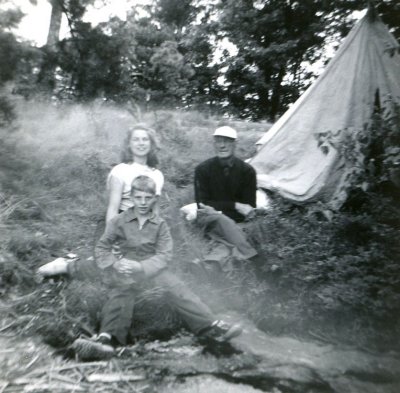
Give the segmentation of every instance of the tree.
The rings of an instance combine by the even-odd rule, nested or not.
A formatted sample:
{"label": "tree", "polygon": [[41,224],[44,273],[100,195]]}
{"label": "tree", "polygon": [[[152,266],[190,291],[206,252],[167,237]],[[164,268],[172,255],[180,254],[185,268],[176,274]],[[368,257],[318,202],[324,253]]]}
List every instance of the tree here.
{"label": "tree", "polygon": [[[306,0],[302,1],[290,0],[257,0],[226,0],[219,2],[220,17],[217,22],[220,31],[219,37],[228,39],[238,50],[234,57],[225,52],[223,66],[227,67],[226,78],[227,84],[226,97],[235,112],[241,117],[266,118],[272,120],[286,109],[310,83],[311,73],[307,72],[305,65],[314,63],[323,56],[323,47],[327,40],[337,40],[347,34],[353,22],[348,17],[352,12],[366,7],[366,1],[358,0],[347,1],[341,0]],[[394,1],[378,1],[377,9],[385,12],[390,20],[390,11],[400,8]]]}
{"label": "tree", "polygon": [[222,87],[218,82],[218,77],[220,74],[220,66],[214,62],[215,45],[212,40],[213,35],[210,31],[208,25],[193,25],[181,38],[179,42],[179,48],[187,63],[191,65],[193,71],[187,93],[187,105],[197,107],[203,110],[208,110],[217,111],[221,109],[223,97]]}
{"label": "tree", "polygon": [[387,0],[383,1],[376,1],[376,8],[378,13],[382,18],[385,24],[389,27],[391,31],[398,41],[400,41],[400,3],[396,0]]}
{"label": "tree", "polygon": [[50,22],[46,45],[50,47],[54,47],[58,43],[59,39],[61,25],[62,19],[63,5],[62,0],[49,0],[52,7],[51,17]]}
{"label": "tree", "polygon": [[115,24],[110,33],[113,38],[123,43],[122,48],[121,65],[123,69],[123,79],[127,82],[125,94],[133,98],[136,102],[154,105],[180,106],[185,101],[189,80],[193,72],[191,67],[179,50],[175,35],[172,29],[165,25],[157,23],[153,18],[139,16],[137,12],[132,12],[128,17],[126,22]]}
{"label": "tree", "polygon": [[212,2],[203,0],[155,0],[148,9],[152,19],[164,30],[168,30],[174,37],[174,39],[178,44],[177,50],[184,56],[185,63],[191,66],[189,81],[187,85],[184,100],[185,106],[218,109],[221,96],[221,88],[217,81],[219,74],[219,67],[214,63],[215,40],[214,24],[209,23],[214,9]]}
{"label": "tree", "polygon": [[50,22],[46,45],[42,49],[42,60],[38,77],[38,82],[47,93],[52,92],[56,86],[56,70],[58,63],[58,53],[59,37],[63,13],[67,18],[71,34],[76,34],[75,30],[79,24],[85,12],[88,5],[94,2],[94,0],[48,0],[52,7]]}
{"label": "tree", "polygon": [[[0,89],[2,89],[6,83],[14,80],[20,68],[21,63],[27,54],[27,49],[25,45],[19,42],[11,31],[13,28],[17,27],[23,16],[23,13],[17,8],[13,8],[4,11],[0,9]],[[10,122],[14,117],[12,104],[9,101],[6,95],[0,95],[0,126]],[[7,1],[0,0],[0,6]]]}
{"label": "tree", "polygon": [[153,4],[153,8],[151,11],[152,17],[164,24],[169,26],[180,32],[186,27],[195,19],[196,15],[196,9],[193,5],[191,0],[156,0]]}
{"label": "tree", "polygon": [[[15,8],[4,11],[0,11],[0,53],[3,55],[0,55],[0,86],[14,78],[19,60],[21,56],[22,46],[17,40],[15,36],[11,33],[11,29],[17,27],[23,16],[23,13],[18,9]],[[0,0],[0,5],[6,1]]]}
{"label": "tree", "polygon": [[[224,64],[227,68],[226,77],[228,83],[227,94],[228,100],[241,116],[246,117],[274,119],[287,105],[298,97],[300,88],[302,84],[301,76],[304,72],[304,62],[315,62],[321,55],[320,49],[324,42],[324,36],[327,14],[333,11],[335,2],[322,0],[289,1],[273,0],[268,1],[229,0],[219,3],[221,16],[218,22],[221,30],[220,37],[226,37],[236,46],[238,53],[234,56],[225,55]],[[351,11],[350,5],[343,18]]]}
{"label": "tree", "polygon": [[92,27],[89,23],[74,22],[74,33],[72,37],[64,39],[58,44],[58,50],[56,59],[59,70],[58,84],[55,91],[60,97],[72,97],[84,100],[100,97],[115,98],[121,93],[122,85],[120,64],[121,65],[122,50],[123,44],[118,39],[104,33],[101,26]]}

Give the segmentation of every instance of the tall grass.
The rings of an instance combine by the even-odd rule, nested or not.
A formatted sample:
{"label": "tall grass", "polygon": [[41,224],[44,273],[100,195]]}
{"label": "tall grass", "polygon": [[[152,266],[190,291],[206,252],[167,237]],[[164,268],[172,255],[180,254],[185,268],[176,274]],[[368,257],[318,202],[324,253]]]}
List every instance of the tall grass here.
{"label": "tall grass", "polygon": [[[161,201],[162,210],[171,227],[175,242],[175,256],[172,267],[183,274],[188,261],[199,255],[204,244],[194,234],[190,235],[179,214],[179,207],[193,200],[192,178],[195,165],[212,155],[211,135],[214,128],[221,123],[219,119],[207,118],[196,112],[161,111],[141,113],[128,106],[122,107],[98,101],[86,105],[72,104],[51,104],[39,101],[16,101],[15,113],[18,119],[9,127],[0,129],[1,150],[0,165],[5,169],[1,175],[0,219],[8,224],[0,227],[0,253],[7,255],[6,263],[0,266],[6,284],[23,292],[38,291],[38,296],[44,300],[39,301],[34,297],[23,306],[24,313],[41,314],[42,322],[35,327],[43,334],[60,331],[70,340],[77,334],[77,329],[72,327],[73,321],[67,318],[61,318],[60,310],[76,308],[75,317],[80,315],[82,329],[93,321],[84,316],[85,308],[84,302],[90,297],[85,286],[52,284],[38,285],[33,278],[37,266],[69,252],[77,253],[83,260],[91,256],[94,242],[103,224],[107,199],[106,190],[106,177],[112,166],[120,162],[120,154],[127,128],[137,122],[145,122],[157,131],[161,148],[159,155],[162,170],[166,178],[165,191]],[[239,152],[244,158],[248,151],[245,144],[252,145],[265,130],[265,125],[254,125],[238,121],[235,125],[244,142],[239,147]],[[48,297],[45,291],[53,291],[54,299],[59,299],[60,293],[67,303],[63,305],[62,301],[52,300],[50,305],[56,310],[54,315],[43,314],[40,310],[45,308]],[[165,314],[164,322],[175,321]],[[141,321],[137,321],[145,334],[146,329]],[[22,312],[17,303],[15,311]],[[149,312],[149,320],[155,320]],[[83,301],[79,307],[77,299]]]}
{"label": "tall grass", "polygon": [[[93,287],[56,281],[38,285],[34,280],[34,271],[41,264],[69,252],[78,253],[83,260],[91,256],[94,240],[98,234],[106,209],[106,177],[112,166],[117,163],[127,127],[136,122],[145,122],[157,130],[161,148],[159,155],[166,182],[161,202],[162,213],[169,223],[174,239],[175,251],[172,268],[180,274],[218,310],[234,306],[249,315],[266,331],[272,334],[284,334],[369,347],[395,347],[400,328],[399,244],[397,240],[399,208],[383,209],[377,202],[370,210],[379,213],[342,212],[329,222],[318,210],[296,207],[275,198],[274,210],[250,223],[247,229],[248,235],[259,252],[258,265],[238,263],[229,281],[206,282],[202,286],[187,270],[188,262],[203,256],[208,245],[192,226],[179,217],[179,207],[193,201],[193,172],[196,165],[213,154],[211,133],[215,127],[225,124],[235,127],[239,134],[238,156],[248,159],[254,152],[254,142],[268,129],[268,124],[233,121],[204,116],[199,112],[161,111],[142,113],[100,101],[85,105],[50,105],[44,102],[21,101],[16,106],[17,120],[8,128],[0,128],[0,166],[4,169],[0,174],[0,253],[3,257],[0,267],[5,283],[14,290],[32,292],[36,294],[22,305],[16,305],[17,313],[39,313],[42,319],[37,331],[60,331],[61,311],[76,309],[73,319],[63,318],[62,325],[74,333],[65,336],[71,339],[80,331],[76,327],[77,319],[94,330],[95,318],[90,310],[91,319],[84,315],[88,310],[84,302],[92,298],[86,291]],[[52,328],[44,329],[43,323],[55,318],[40,311],[51,298],[57,317]],[[175,321],[165,314],[165,321]],[[142,332],[146,331],[140,322]]]}

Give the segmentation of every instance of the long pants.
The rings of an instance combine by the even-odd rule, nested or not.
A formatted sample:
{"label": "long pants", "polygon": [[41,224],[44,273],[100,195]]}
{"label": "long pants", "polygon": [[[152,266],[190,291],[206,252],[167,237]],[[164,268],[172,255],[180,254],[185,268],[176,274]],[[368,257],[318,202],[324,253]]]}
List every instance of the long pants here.
{"label": "long pants", "polygon": [[217,213],[214,213],[203,214],[196,219],[197,224],[202,228],[205,233],[213,239],[234,248],[236,252],[236,256],[243,259],[248,259],[257,255],[257,251],[253,248],[246,238],[245,234],[235,221],[223,214],[215,212]]}
{"label": "long pants", "polygon": [[[178,314],[192,332],[197,333],[203,329],[209,327],[217,318],[206,304],[203,303],[199,297],[190,290],[184,282],[166,269],[146,283],[146,288],[153,287],[158,287],[163,289],[170,305],[175,309]],[[111,334],[120,344],[125,345],[127,341],[128,335],[132,324],[135,302],[138,296],[143,290],[143,286],[134,284],[119,284],[118,274],[114,273],[106,278],[112,277],[113,283],[106,279],[109,289],[108,298],[102,309],[100,332],[105,332]],[[98,274],[94,261],[76,261],[72,265],[69,271],[72,276],[83,279],[88,274],[92,274],[96,269]]]}
{"label": "long pants", "polygon": [[[166,270],[151,280],[151,284],[157,287],[164,289],[168,302],[176,311],[192,332],[197,333],[211,325],[217,319],[208,306],[201,301],[199,297],[192,292],[186,285],[186,284],[173,274]],[[133,318],[135,300],[141,292],[140,288],[134,285],[112,288],[110,292],[107,300],[102,310],[102,316],[100,332],[106,332],[112,335],[120,344],[125,345],[131,326]]]}

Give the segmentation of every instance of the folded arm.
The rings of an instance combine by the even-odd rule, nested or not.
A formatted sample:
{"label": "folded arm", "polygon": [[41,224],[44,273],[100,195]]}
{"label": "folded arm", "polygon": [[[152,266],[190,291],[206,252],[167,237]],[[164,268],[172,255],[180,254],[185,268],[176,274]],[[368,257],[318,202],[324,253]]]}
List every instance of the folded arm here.
{"label": "folded arm", "polygon": [[214,200],[212,197],[213,194],[209,182],[209,176],[202,171],[196,168],[195,173],[195,197],[197,203],[213,207],[215,210],[224,211],[235,210],[244,216],[248,215],[256,206],[256,190],[257,186],[256,181],[256,173],[252,168],[248,170],[246,174],[242,176],[243,179],[240,186],[240,190],[234,200]]}

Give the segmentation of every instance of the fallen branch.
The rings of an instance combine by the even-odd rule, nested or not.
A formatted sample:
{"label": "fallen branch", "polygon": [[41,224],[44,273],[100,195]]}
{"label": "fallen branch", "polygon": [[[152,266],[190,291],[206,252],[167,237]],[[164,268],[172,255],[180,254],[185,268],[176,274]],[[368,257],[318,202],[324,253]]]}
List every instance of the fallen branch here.
{"label": "fallen branch", "polygon": [[53,384],[46,383],[38,385],[35,384],[29,385],[24,388],[24,392],[38,392],[49,391],[53,392],[63,390],[70,391],[68,392],[75,391],[79,391],[83,392],[88,391],[78,385],[77,385],[62,383],[63,384],[59,383]]}
{"label": "fallen branch", "polygon": [[[57,367],[51,369],[52,372],[58,372],[73,369],[77,369],[91,367],[104,367],[108,365],[108,362],[104,361],[100,361],[98,362],[92,362],[68,364],[63,366]],[[47,368],[43,368],[35,370],[30,373],[26,375],[26,378],[37,376],[41,374],[45,374],[49,372],[48,366]]]}
{"label": "fallen branch", "polygon": [[38,355],[37,355],[23,368],[26,370],[30,368],[40,357],[39,353]]}
{"label": "fallen branch", "polygon": [[117,373],[103,374],[93,373],[95,374],[88,375],[87,378],[88,382],[100,382],[107,383],[122,382],[126,382],[141,381],[146,379],[147,378],[143,375],[137,375],[133,374],[123,375],[121,373]]}
{"label": "fallen branch", "polygon": [[9,386],[9,382],[7,381],[1,381],[0,384],[2,384],[2,386],[0,386],[0,393],[3,393],[8,386]]}
{"label": "fallen branch", "polygon": [[[27,300],[39,294],[40,293],[40,289],[38,290],[36,290],[28,294],[18,297],[16,297],[10,300],[10,306],[14,306],[26,301]],[[32,272],[26,268],[24,268],[28,273],[32,274]],[[23,264],[18,264],[21,265]]]}
{"label": "fallen branch", "polygon": [[11,322],[7,325],[2,327],[0,330],[0,332],[2,332],[14,326],[15,325],[17,325],[26,320],[32,318],[32,314],[18,317],[16,318],[18,319]]}

